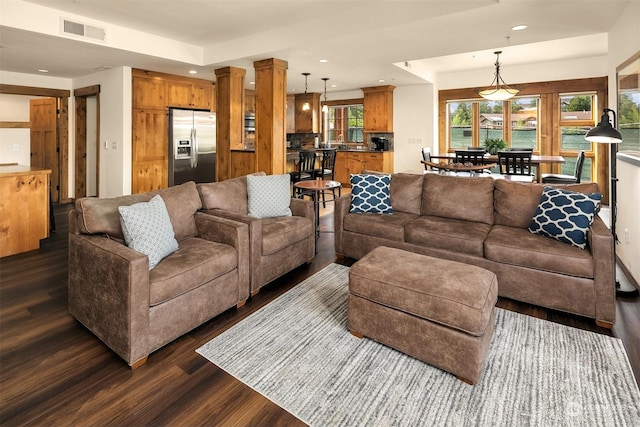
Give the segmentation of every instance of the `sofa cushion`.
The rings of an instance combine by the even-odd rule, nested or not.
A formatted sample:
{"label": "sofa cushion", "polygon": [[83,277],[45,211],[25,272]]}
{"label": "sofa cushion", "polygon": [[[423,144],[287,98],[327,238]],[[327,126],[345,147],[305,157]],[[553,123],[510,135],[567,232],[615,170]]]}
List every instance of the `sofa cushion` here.
{"label": "sofa cushion", "polygon": [[343,230],[364,234],[370,236],[374,236],[400,242],[404,241],[405,233],[405,225],[418,218],[418,215],[402,212],[395,212],[387,215],[369,214],[346,214],[343,220]]}
{"label": "sofa cushion", "polygon": [[444,218],[436,216],[421,216],[406,225],[405,230],[405,240],[409,243],[456,252],[471,254],[482,257],[483,255],[483,243],[488,234],[491,229],[491,225],[486,224],[479,222],[473,222],[456,219]]}
{"label": "sofa cushion", "polygon": [[164,201],[175,232],[176,239],[180,241],[186,238],[195,236],[197,232],[195,221],[195,213],[202,208],[200,197],[195,182],[191,181],[182,184],[160,190],[156,193],[161,196]]}
{"label": "sofa cushion", "polygon": [[248,215],[253,217],[264,218],[286,216],[291,216],[292,214],[290,207],[291,200],[290,175],[286,174],[283,175],[276,175],[256,176],[248,175],[246,178],[247,184],[248,206]]}
{"label": "sofa cushion", "polygon": [[262,255],[270,255],[290,246],[313,235],[314,231],[313,222],[308,218],[297,216],[291,216],[287,217],[280,217],[266,218],[262,219]]}
{"label": "sofa cushion", "polygon": [[237,268],[237,253],[233,247],[199,238],[193,237],[181,241],[179,250],[170,255],[159,263],[156,268],[149,272],[149,297],[151,306],[163,303],[211,281]]}
{"label": "sofa cushion", "polygon": [[127,206],[142,202],[148,202],[154,195],[150,193],[140,194],[109,198],[84,197],[76,200],[75,206],[79,214],[79,227],[81,232],[87,234],[106,234],[117,239],[123,240],[124,238],[122,231],[118,206]]}
{"label": "sofa cushion", "polygon": [[399,173],[391,175],[390,191],[391,205],[394,212],[404,212],[412,214],[419,215],[421,209],[423,185],[423,176],[415,174]]}
{"label": "sofa cushion", "polygon": [[421,214],[461,220],[493,225],[493,202],[494,180],[490,177],[462,177],[433,174],[425,174],[424,179]]}
{"label": "sofa cushion", "polygon": [[584,194],[553,187],[545,187],[542,193],[539,205],[528,229],[530,232],[554,239],[584,249],[587,243],[587,231],[593,222],[603,195],[598,193]]}
{"label": "sofa cushion", "polygon": [[[530,224],[539,203],[544,184],[538,184],[515,182],[503,179],[495,180],[494,205],[494,223],[496,224],[526,229]],[[585,193],[594,193],[599,191],[596,183],[580,183],[582,184],[554,185],[554,187]]]}
{"label": "sofa cushion", "polygon": [[[196,184],[202,203],[203,209],[220,209],[242,215],[247,215],[248,211],[248,202],[246,180],[246,176],[234,178],[219,182]],[[251,175],[264,176],[265,172],[257,172]]]}
{"label": "sofa cushion", "polygon": [[121,225],[126,245],[133,249],[148,256],[149,264],[149,270],[153,268],[165,257],[178,250],[178,243],[175,238],[174,230],[169,217],[164,201],[160,195],[156,195],[148,202],[142,202],[128,206],[122,206],[118,207],[121,217]]}
{"label": "sofa cushion", "polygon": [[390,175],[364,174],[350,174],[351,194],[351,204],[350,213],[372,213],[387,214],[393,212],[390,196]]}
{"label": "sofa cushion", "polygon": [[528,232],[526,229],[498,225],[494,225],[484,243],[485,258],[496,262],[564,274],[578,277],[593,278],[594,265],[592,256],[589,250],[582,250],[570,245]]}

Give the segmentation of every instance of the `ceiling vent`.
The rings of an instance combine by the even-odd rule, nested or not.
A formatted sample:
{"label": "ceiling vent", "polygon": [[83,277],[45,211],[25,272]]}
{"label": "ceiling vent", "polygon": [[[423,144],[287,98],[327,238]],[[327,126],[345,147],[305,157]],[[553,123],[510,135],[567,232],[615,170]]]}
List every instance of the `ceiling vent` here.
{"label": "ceiling vent", "polygon": [[62,33],[66,35],[78,36],[104,42],[106,33],[105,29],[81,23],[71,21],[63,18],[62,21]]}

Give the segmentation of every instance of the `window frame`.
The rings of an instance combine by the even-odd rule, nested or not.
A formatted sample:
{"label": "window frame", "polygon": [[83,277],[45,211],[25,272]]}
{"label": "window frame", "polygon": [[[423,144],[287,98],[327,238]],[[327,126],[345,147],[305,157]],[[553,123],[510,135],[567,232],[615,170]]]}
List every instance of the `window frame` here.
{"label": "window frame", "polygon": [[[321,102],[322,106],[326,105],[330,108],[342,108],[344,113],[342,120],[343,126],[341,129],[344,136],[344,143],[347,144],[363,143],[365,141],[352,141],[348,140],[348,107],[359,106],[364,110],[364,98],[358,98],[356,99],[350,99]],[[337,136],[336,139],[329,140],[329,134],[330,130],[329,125],[329,113],[322,112],[322,133],[324,140],[333,143],[337,143]],[[364,138],[364,128],[363,130],[363,140]],[[364,125],[364,117],[363,119],[363,127]],[[339,132],[334,134],[339,135]]]}

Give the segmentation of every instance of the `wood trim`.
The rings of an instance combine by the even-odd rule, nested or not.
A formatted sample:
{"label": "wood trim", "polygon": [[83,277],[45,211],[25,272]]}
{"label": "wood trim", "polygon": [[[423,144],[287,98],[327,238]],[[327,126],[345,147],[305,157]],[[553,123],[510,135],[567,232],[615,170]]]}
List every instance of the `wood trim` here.
{"label": "wood trim", "polygon": [[364,101],[364,98],[355,98],[353,99],[347,99],[328,101],[320,103],[323,105],[332,106],[356,105],[363,105]]}
{"label": "wood trim", "polygon": [[4,121],[0,121],[0,128],[30,128],[30,122],[20,122]]}
{"label": "wood trim", "polygon": [[101,89],[99,85],[92,85],[94,86],[90,86],[82,88],[75,89],[73,93],[75,97],[83,97],[95,95],[99,94]]}
{"label": "wood trim", "polygon": [[0,84],[0,93],[5,94],[21,95],[40,96],[49,97],[68,98],[71,94],[70,90],[53,89],[49,88],[32,87],[12,85],[4,84]]}

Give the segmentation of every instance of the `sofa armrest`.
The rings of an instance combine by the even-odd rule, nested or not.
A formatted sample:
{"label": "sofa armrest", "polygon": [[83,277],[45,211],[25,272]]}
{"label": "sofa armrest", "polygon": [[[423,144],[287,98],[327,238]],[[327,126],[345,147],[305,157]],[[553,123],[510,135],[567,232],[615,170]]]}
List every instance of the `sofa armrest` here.
{"label": "sofa armrest", "polygon": [[594,283],[596,300],[595,317],[597,322],[613,325],[615,321],[615,267],[613,245],[614,245],[613,236],[611,232],[597,215],[588,233],[588,240],[590,249],[593,257],[594,273]]}
{"label": "sofa armrest", "polygon": [[125,360],[131,365],[149,355],[149,264],[147,256],[131,249],[126,246],[103,235],[74,234],[70,232],[68,250],[68,290],[69,312]]}
{"label": "sofa armrest", "polygon": [[302,199],[296,198],[291,198],[290,208],[293,216],[299,216],[307,218],[315,223],[315,210],[313,201],[309,200]]}
{"label": "sofa armrest", "polygon": [[196,214],[195,219],[199,237],[234,247],[237,253],[238,270],[239,280],[239,290],[240,300],[246,300],[249,295],[250,265],[249,226],[245,223],[200,212]]}
{"label": "sofa armrest", "polygon": [[343,255],[344,253],[342,245],[343,245],[343,228],[344,218],[349,211],[350,207],[351,199],[351,195],[347,194],[340,197],[336,199],[335,203],[334,216],[334,235],[335,251],[337,255]]}

